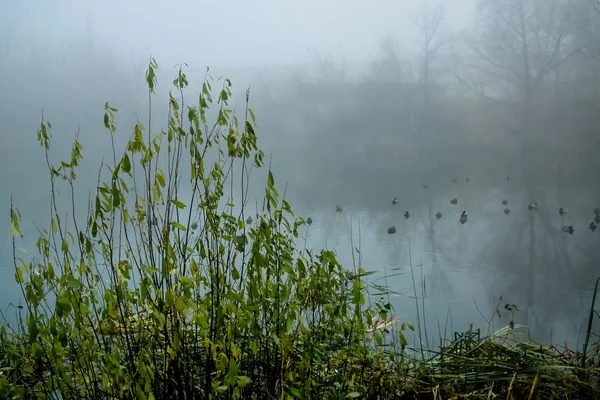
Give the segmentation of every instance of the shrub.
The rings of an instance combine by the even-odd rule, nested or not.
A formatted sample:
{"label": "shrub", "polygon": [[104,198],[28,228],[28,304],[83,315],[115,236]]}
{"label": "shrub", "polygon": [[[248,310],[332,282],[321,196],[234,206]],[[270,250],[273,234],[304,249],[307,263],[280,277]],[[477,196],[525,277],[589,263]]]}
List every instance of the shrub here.
{"label": "shrub", "polygon": [[[51,211],[49,227],[41,230],[37,243],[39,260],[17,256],[15,241],[23,237],[19,226],[21,215],[11,202],[11,227],[16,281],[21,285],[24,302],[15,327],[5,323],[0,332],[0,397],[5,398],[121,399],[232,398],[341,398],[386,393],[385,385],[390,385],[388,356],[372,348],[371,339],[382,343],[382,333],[376,329],[377,317],[387,319],[390,306],[380,301],[369,307],[364,303],[367,295],[363,269],[344,270],[333,251],[314,252],[294,246],[305,220],[295,217],[290,204],[278,194],[270,169],[262,207],[252,214],[248,209],[248,181],[251,169],[263,167],[263,152],[258,149],[254,112],[248,107],[248,91],[244,119],[241,123],[229,107],[231,82],[225,78],[217,95],[215,121],[207,124],[207,112],[213,103],[211,77],[207,74],[196,105],[183,105],[188,79],[180,67],[169,95],[168,129],[152,134],[152,105],[158,65],[152,59],[146,73],[150,102],[147,129],[139,120],[121,153],[115,147],[117,109],[105,103],[104,123],[113,145],[112,165],[101,165],[96,189],[84,220],[77,217],[81,201],[73,187],[84,152],[76,136],[69,160],[54,165],[50,163],[51,124],[42,117],[37,139],[45,151],[51,183]],[[60,185],[68,189],[67,219],[58,201]]]}

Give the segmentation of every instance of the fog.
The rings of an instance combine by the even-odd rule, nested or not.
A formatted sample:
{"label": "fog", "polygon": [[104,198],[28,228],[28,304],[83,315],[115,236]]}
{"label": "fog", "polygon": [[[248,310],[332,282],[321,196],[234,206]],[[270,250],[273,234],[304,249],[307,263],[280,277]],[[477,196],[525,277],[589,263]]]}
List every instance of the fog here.
{"label": "fog", "polygon": [[[539,341],[579,343],[582,326],[587,320],[600,257],[600,232],[587,229],[600,202],[600,117],[600,4],[593,0],[559,0],[345,1],[154,1],[100,2],[3,0],[0,6],[0,201],[0,216],[0,306],[5,313],[22,296],[14,278],[8,213],[11,196],[23,215],[25,240],[18,243],[35,257],[36,225],[49,225],[49,182],[43,150],[35,140],[42,115],[52,123],[52,158],[65,157],[78,130],[85,160],[76,188],[84,212],[90,190],[94,190],[100,161],[111,154],[110,138],[103,125],[104,102],[118,108],[116,146],[124,144],[138,119],[147,120],[148,95],[144,77],[150,56],[158,61],[158,89],[154,101],[153,134],[165,125],[168,90],[181,62],[190,81],[189,98],[198,93],[208,66],[213,77],[226,76],[232,80],[236,110],[243,110],[246,89],[250,88],[250,104],[257,117],[259,145],[272,160],[277,182],[299,216],[310,216],[316,222],[302,233],[310,248],[334,247],[345,265],[352,267],[352,249],[360,240],[362,268],[378,272],[371,278],[401,294],[392,298],[398,315],[416,322],[415,294],[431,341],[445,330],[466,330],[470,323],[486,330],[498,299],[519,305],[518,313],[493,318],[495,328],[514,322],[528,326]],[[254,174],[252,196],[261,197],[264,173]],[[459,223],[461,211],[468,211],[468,223]],[[560,217],[558,207],[568,207],[569,213]],[[395,235],[386,233],[391,225],[397,228]],[[343,204],[343,212],[336,213],[335,205]],[[573,225],[573,235],[561,229]],[[527,209],[535,201],[539,210]]]}

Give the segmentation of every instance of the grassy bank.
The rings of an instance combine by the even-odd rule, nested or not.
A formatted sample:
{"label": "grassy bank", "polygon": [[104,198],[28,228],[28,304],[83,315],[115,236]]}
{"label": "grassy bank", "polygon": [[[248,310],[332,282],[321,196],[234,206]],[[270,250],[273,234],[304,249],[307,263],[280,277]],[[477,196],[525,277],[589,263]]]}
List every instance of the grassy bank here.
{"label": "grassy bank", "polygon": [[[22,289],[23,303],[16,306],[17,322],[0,327],[0,398],[77,399],[191,399],[218,398],[248,399],[436,398],[481,397],[524,398],[593,398],[598,383],[597,358],[541,346],[516,338],[510,327],[484,339],[470,331],[441,346],[437,352],[407,348],[406,332],[414,327],[394,314],[384,287],[371,288],[360,262],[343,267],[332,250],[314,252],[297,246],[299,230],[307,221],[295,215],[269,169],[260,211],[249,211],[248,184],[252,170],[263,167],[264,155],[258,145],[254,112],[248,107],[237,117],[230,108],[231,83],[206,77],[199,98],[186,98],[187,76],[179,69],[169,96],[169,119],[160,134],[152,118],[152,103],[146,121],[138,121],[124,149],[114,147],[115,135],[122,134],[117,122],[118,109],[105,104],[104,124],[114,152],[100,168],[95,192],[90,195],[87,210],[79,210],[85,203],[75,185],[84,150],[76,137],[68,159],[52,162],[50,122],[42,118],[37,138],[45,152],[51,189],[49,219],[40,229],[35,258],[21,248],[21,216],[15,204],[10,207],[16,281]],[[146,76],[151,100],[155,90],[157,63],[150,62]],[[207,122],[210,106],[216,107],[215,121]]]}

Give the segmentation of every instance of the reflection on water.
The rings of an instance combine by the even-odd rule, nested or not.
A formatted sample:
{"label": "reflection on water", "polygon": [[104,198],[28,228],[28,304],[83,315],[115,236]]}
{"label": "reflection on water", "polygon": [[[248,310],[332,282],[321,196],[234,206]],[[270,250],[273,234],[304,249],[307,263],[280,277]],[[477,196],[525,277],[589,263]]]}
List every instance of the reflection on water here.
{"label": "reflection on water", "polygon": [[[597,186],[569,177],[543,171],[524,178],[506,166],[473,168],[473,162],[465,162],[464,171],[450,163],[445,166],[427,170],[404,168],[403,176],[394,170],[363,171],[343,179],[347,171],[339,168],[324,174],[324,166],[313,165],[319,174],[311,175],[309,168],[281,167],[281,173],[276,175],[277,187],[291,177],[285,193],[296,214],[312,218],[312,225],[302,227],[300,244],[315,250],[323,248],[335,249],[342,264],[349,268],[360,258],[353,258],[352,248],[359,248],[361,266],[368,271],[377,271],[367,279],[401,294],[390,297],[397,315],[417,324],[416,295],[429,345],[437,346],[439,337],[468,329],[471,323],[485,332],[507,325],[513,317],[515,323],[529,326],[532,337],[543,342],[581,344],[582,326],[587,320],[593,287],[598,271],[594,261],[600,259],[599,233],[587,229],[598,200]],[[20,290],[14,282],[10,237],[6,231],[6,243],[0,252],[0,278],[3,282],[0,302],[4,305],[18,301]],[[36,235],[35,226],[23,226],[26,240],[21,246],[34,253]],[[516,303],[521,310],[512,314],[504,310],[504,303]],[[264,189],[251,192],[249,215],[254,211],[254,196],[259,198]],[[565,225],[573,225],[576,231],[571,235],[560,230]],[[252,177],[259,187],[265,180],[259,172]],[[461,224],[459,220],[463,210],[468,212],[468,222]],[[540,205],[537,211],[528,210],[528,205],[535,201]],[[500,318],[494,312],[501,295]],[[570,212],[561,216],[558,211],[564,205]],[[491,155],[479,152],[474,156],[492,159]],[[396,226],[395,234],[387,234],[390,226]],[[344,211],[336,213],[336,205],[342,205]],[[453,172],[440,178],[444,170]],[[436,161],[442,164],[441,156],[436,155]],[[410,218],[403,217],[406,211],[410,211]],[[397,182],[395,187],[385,182]],[[507,170],[512,179],[506,180]]]}
{"label": "reflection on water", "polygon": [[[438,193],[429,185],[428,192],[417,194],[423,206],[414,198],[400,198],[397,205],[392,204],[393,193],[376,205],[344,205],[343,213],[336,213],[335,202],[331,207],[309,210],[295,209],[303,215],[312,217],[313,223],[302,232],[308,247],[316,250],[324,247],[336,249],[340,261],[347,267],[353,266],[352,247],[360,247],[363,269],[378,272],[367,278],[402,295],[390,297],[397,314],[416,324],[417,318],[415,293],[427,327],[429,343],[436,347],[440,337],[468,329],[470,324],[484,332],[508,325],[512,317],[515,323],[529,326],[533,338],[544,343],[569,343],[572,347],[580,343],[583,325],[587,321],[596,272],[591,262],[598,253],[596,246],[600,237],[585,228],[588,223],[591,199],[574,196],[568,199],[571,206],[568,221],[578,228],[573,236],[560,230],[567,216],[560,217],[550,195],[538,199],[539,211],[529,211],[524,189],[514,186],[510,189],[497,187],[466,189]],[[504,309],[505,302],[517,304],[521,310],[512,314]],[[459,221],[462,210],[468,210],[468,222],[463,225]],[[502,201],[507,198],[512,213],[505,215]],[[458,205],[450,204],[449,199],[458,191]],[[393,225],[397,228],[396,234],[387,234],[387,228]],[[500,317],[494,312],[501,294]],[[403,214],[408,208],[413,215],[406,220]],[[434,215],[439,211],[444,215],[439,219]]]}

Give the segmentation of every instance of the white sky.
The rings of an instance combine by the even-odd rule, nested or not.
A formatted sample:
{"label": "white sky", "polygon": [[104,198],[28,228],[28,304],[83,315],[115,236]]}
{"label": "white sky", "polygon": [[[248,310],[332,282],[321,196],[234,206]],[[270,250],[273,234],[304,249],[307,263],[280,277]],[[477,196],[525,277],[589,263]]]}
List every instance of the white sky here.
{"label": "white sky", "polygon": [[[0,0],[0,22],[16,36],[32,38],[41,43],[51,40],[60,43],[65,37],[84,34],[88,14],[98,40],[130,55],[134,52],[145,59],[151,52],[159,62],[180,62],[227,67],[290,64],[309,60],[309,49],[322,54],[328,53],[336,57],[344,57],[349,61],[364,60],[376,51],[378,42],[387,32],[398,37],[403,45],[409,47],[415,43],[416,35],[415,18],[422,0],[212,0],[161,0]],[[475,0],[446,0],[447,19],[446,30],[459,30],[467,25],[472,16]]]}

